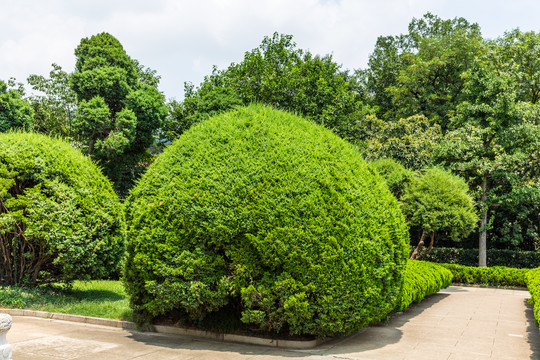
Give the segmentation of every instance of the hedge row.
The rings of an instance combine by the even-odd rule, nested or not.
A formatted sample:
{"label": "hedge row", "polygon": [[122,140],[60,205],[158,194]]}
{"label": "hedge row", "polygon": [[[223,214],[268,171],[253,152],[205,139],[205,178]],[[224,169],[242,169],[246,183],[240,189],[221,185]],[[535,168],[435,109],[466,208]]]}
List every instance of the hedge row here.
{"label": "hedge row", "polygon": [[[530,269],[540,266],[540,252],[530,251],[487,249],[487,260],[488,266],[502,266],[521,269],[526,268]],[[456,264],[476,267],[478,264],[478,249],[443,248],[434,248],[423,260],[439,263],[443,263]]]}
{"label": "hedge row", "polygon": [[401,299],[397,306],[396,311],[400,311],[405,309],[412,303],[419,303],[425,296],[437,293],[440,289],[448,287],[452,281],[452,273],[447,269],[441,265],[423,261],[414,260],[407,262],[404,274],[404,281]]}
{"label": "hedge row", "polygon": [[497,286],[506,286],[525,287],[526,283],[525,278],[529,269],[519,269],[500,266],[488,267],[478,267],[466,266],[455,264],[440,264],[452,272],[453,276],[453,283],[482,285]]}
{"label": "hedge row", "polygon": [[531,302],[534,306],[535,324],[538,328],[540,324],[540,267],[535,269],[529,270],[525,277],[527,287],[531,295]]}

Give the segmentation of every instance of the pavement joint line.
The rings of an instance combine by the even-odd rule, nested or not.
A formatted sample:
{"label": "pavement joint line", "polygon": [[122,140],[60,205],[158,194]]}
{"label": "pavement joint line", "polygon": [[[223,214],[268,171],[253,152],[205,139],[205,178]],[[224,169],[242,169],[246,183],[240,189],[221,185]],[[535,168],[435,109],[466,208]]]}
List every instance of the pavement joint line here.
{"label": "pavement joint line", "polygon": [[[333,339],[331,338],[308,340],[292,340],[272,339],[233,334],[214,333],[209,331],[168,326],[158,325],[152,325],[150,330],[142,331],[151,333],[186,336],[200,338],[222,342],[227,342],[240,343],[254,345],[260,345],[278,348],[295,350],[312,349]],[[140,331],[134,322],[77,315],[32,310],[0,308],[0,312],[8,314],[12,316],[25,316],[60,321],[74,322],[89,325],[93,325],[116,328],[119,329]]]}

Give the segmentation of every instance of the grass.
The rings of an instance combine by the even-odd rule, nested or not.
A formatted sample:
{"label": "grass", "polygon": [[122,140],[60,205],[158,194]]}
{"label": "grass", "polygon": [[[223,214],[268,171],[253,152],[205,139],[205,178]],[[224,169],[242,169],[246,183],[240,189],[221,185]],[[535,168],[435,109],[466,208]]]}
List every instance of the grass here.
{"label": "grass", "polygon": [[121,281],[103,280],[94,281],[75,281],[70,289],[59,285],[50,285],[32,288],[9,286],[0,286],[0,307],[9,308],[19,308],[87,316],[123,320],[132,320],[133,316]]}

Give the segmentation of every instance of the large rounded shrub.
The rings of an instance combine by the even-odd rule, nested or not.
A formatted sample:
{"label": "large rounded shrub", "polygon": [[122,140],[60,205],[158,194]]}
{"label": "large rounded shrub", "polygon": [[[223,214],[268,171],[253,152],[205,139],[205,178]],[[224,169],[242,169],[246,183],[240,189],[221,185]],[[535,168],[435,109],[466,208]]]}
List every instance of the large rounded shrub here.
{"label": "large rounded shrub", "polygon": [[68,282],[74,279],[88,279],[94,277],[105,277],[116,271],[120,260],[124,254],[125,224],[122,207],[108,180],[102,175],[99,168],[86,157],[63,141],[32,133],[0,133],[0,283],[9,284],[32,283],[58,281]]}
{"label": "large rounded shrub", "polygon": [[131,193],[127,206],[130,225],[125,275],[127,289],[134,309],[144,316],[186,316],[195,322],[214,312],[238,313],[244,323],[250,323],[268,331],[321,336],[348,333],[384,317],[395,307],[401,288],[406,256],[407,229],[397,202],[381,179],[363,160],[355,148],[320,126],[294,115],[259,105],[250,105],[212,118],[190,129],[159,156]]}

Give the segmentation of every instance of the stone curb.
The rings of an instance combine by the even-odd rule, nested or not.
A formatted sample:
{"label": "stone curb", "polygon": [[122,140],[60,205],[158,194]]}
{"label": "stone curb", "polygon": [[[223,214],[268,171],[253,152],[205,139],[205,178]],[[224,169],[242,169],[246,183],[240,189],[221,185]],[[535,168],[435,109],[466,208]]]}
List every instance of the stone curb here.
{"label": "stone curb", "polygon": [[[208,331],[192,329],[158,325],[153,325],[151,331],[164,334],[187,336],[207,339],[224,342],[231,342],[255,345],[260,345],[288,349],[298,349],[296,350],[311,349],[328,341],[332,338],[309,340],[286,340],[262,338],[241,335],[231,334],[216,333]],[[12,316],[26,316],[88,324],[118,328],[128,330],[137,330],[137,325],[133,322],[76,315],[21,309],[8,309],[0,308],[0,312],[8,314]]]}

